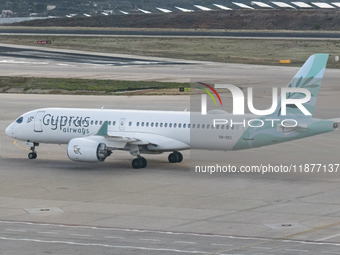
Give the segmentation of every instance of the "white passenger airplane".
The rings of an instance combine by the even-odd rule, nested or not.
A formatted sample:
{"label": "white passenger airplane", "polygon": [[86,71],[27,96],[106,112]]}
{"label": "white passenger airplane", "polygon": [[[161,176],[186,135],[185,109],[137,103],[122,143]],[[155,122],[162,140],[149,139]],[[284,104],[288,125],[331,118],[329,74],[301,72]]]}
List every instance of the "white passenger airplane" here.
{"label": "white passenger airplane", "polygon": [[[31,160],[38,156],[34,148],[40,143],[67,144],[67,152],[70,159],[75,161],[92,162],[104,161],[115,150],[122,150],[129,151],[135,158],[132,162],[133,168],[145,168],[148,161],[140,154],[156,154],[166,152],[170,152],[168,159],[171,163],[181,162],[184,158],[179,151],[188,149],[237,150],[266,146],[332,131],[338,127],[339,119],[325,120],[316,119],[299,114],[295,105],[287,105],[287,115],[282,117],[280,106],[269,116],[246,115],[242,118],[250,119],[265,120],[269,118],[275,118],[276,122],[270,122],[258,127],[224,124],[213,125],[215,119],[221,120],[233,118],[235,122],[240,122],[241,116],[235,116],[227,112],[214,111],[205,115],[198,113],[167,111],[115,110],[97,109],[53,108],[38,109],[24,114],[6,128],[6,134],[15,139],[26,141],[31,150],[28,156]],[[312,114],[328,58],[327,54],[317,54],[310,57],[293,79],[288,87],[295,87],[308,89],[313,97],[304,105]],[[280,124],[282,120],[287,118],[297,120],[299,124],[294,127],[285,127]]]}

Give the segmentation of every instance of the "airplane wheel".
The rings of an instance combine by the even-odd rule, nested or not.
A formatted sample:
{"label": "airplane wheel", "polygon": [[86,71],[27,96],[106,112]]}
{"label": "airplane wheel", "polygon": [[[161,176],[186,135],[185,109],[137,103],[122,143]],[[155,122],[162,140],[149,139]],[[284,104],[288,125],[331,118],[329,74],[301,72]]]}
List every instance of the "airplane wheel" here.
{"label": "airplane wheel", "polygon": [[177,162],[179,163],[183,161],[183,157],[182,153],[179,152],[175,152],[173,153],[177,154],[178,158]]}
{"label": "airplane wheel", "polygon": [[35,153],[29,153],[28,156],[29,159],[36,159],[37,157],[37,153],[33,152]]}
{"label": "airplane wheel", "polygon": [[136,169],[143,168],[145,168],[147,165],[147,161],[144,157],[140,157],[135,159],[132,161],[132,167]]}
{"label": "airplane wheel", "polygon": [[132,162],[132,166],[135,170],[136,169],[140,168],[140,162],[138,158],[137,158],[133,160]]}
{"label": "airplane wheel", "polygon": [[171,153],[170,155],[169,153],[168,160],[170,163],[177,163],[179,159],[179,157],[177,153]]}
{"label": "airplane wheel", "polygon": [[140,159],[142,163],[142,168],[145,168],[147,165],[147,160],[143,157],[140,158]]}
{"label": "airplane wheel", "polygon": [[169,154],[168,159],[169,162],[172,163],[177,163],[182,162],[183,158],[183,157],[182,153],[175,151],[173,153]]}

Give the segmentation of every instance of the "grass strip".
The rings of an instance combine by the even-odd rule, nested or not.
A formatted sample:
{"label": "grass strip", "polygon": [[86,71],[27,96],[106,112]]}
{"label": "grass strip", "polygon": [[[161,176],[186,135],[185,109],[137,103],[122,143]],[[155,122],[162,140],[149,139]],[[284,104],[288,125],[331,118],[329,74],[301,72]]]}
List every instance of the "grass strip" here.
{"label": "grass strip", "polygon": [[0,43],[7,43],[34,46],[37,46],[37,41],[42,40],[49,40],[53,43],[49,45],[40,45],[40,47],[46,47],[79,50],[91,52],[118,53],[135,55],[174,58],[192,60],[221,62],[228,63],[258,64],[271,65],[280,65],[280,60],[291,60],[291,64],[283,64],[291,66],[299,66],[304,63],[309,56],[316,53],[329,53],[331,56],[328,62],[328,68],[340,68],[340,63],[335,61],[335,56],[340,56],[340,40],[322,40],[300,39],[266,39],[226,38],[197,38],[171,37],[113,36],[115,37],[103,36],[99,37],[93,36],[63,36],[35,35],[3,35],[0,39]]}
{"label": "grass strip", "polygon": [[44,78],[22,77],[0,77],[0,92],[5,93],[36,93],[59,94],[103,95],[124,94],[132,93],[143,94],[165,94],[169,93],[171,94],[179,92],[179,88],[184,87],[189,87],[189,84],[185,83],[165,82],[143,81],[95,80],[63,78]]}

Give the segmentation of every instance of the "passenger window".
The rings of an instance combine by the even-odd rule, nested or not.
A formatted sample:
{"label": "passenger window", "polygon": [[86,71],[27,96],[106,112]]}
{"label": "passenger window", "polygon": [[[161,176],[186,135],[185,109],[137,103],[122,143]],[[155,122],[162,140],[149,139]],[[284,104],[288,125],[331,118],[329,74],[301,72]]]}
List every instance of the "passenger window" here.
{"label": "passenger window", "polygon": [[160,123],[160,127],[163,127],[163,123]]}
{"label": "passenger window", "polygon": [[183,128],[186,128],[186,124],[183,124]]}
{"label": "passenger window", "polygon": [[154,125],[153,121],[151,124],[151,127],[155,126]]}
{"label": "passenger window", "polygon": [[216,129],[219,129],[219,125],[216,125]]}
{"label": "passenger window", "polygon": [[92,119],[91,121],[91,125],[93,125],[94,121]]}
{"label": "passenger window", "polygon": [[150,126],[149,125],[149,122],[146,122],[146,127]]}
{"label": "passenger window", "polygon": [[225,127],[225,125],[223,125],[222,124],[221,129],[224,129]]}
{"label": "passenger window", "polygon": [[164,123],[164,127],[166,128],[167,127],[167,123]]}
{"label": "passenger window", "polygon": [[194,124],[193,123],[192,128],[195,128],[196,124]]}
{"label": "passenger window", "polygon": [[229,125],[228,126],[227,124],[226,129],[229,129]]}
{"label": "passenger window", "polygon": [[112,124],[114,127],[116,125],[116,121],[113,121]]}
{"label": "passenger window", "polygon": [[109,120],[108,125],[111,125],[111,121],[110,122]]}
{"label": "passenger window", "polygon": [[144,122],[143,123],[142,121],[141,126],[144,127]]}
{"label": "passenger window", "polygon": [[200,128],[200,124],[197,124],[197,128],[199,129]]}
{"label": "passenger window", "polygon": [[100,121],[99,124],[102,125],[102,121]]}
{"label": "passenger window", "polygon": [[130,128],[132,126],[132,122],[130,120],[129,124]]}
{"label": "passenger window", "polygon": [[139,127],[140,123],[138,122],[137,121],[136,126]]}
{"label": "passenger window", "polygon": [[177,123],[174,123],[174,128],[178,127],[177,126]]}
{"label": "passenger window", "polygon": [[191,126],[191,124],[188,124],[188,128],[192,127]]}
{"label": "passenger window", "polygon": [[205,127],[205,124],[202,124],[202,129],[206,128]]}
{"label": "passenger window", "polygon": [[156,122],[155,125],[155,127],[158,127],[158,122]]}
{"label": "passenger window", "polygon": [[172,123],[169,123],[169,128],[173,127],[172,126]]}
{"label": "passenger window", "polygon": [[207,129],[210,129],[210,124],[207,124]]}

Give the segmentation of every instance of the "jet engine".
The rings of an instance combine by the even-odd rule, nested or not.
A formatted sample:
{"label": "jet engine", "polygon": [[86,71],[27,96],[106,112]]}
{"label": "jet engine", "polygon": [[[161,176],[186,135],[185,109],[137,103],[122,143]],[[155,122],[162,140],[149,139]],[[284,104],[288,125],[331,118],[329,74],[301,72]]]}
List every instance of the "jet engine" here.
{"label": "jet engine", "polygon": [[89,162],[93,162],[104,161],[111,153],[111,151],[107,150],[107,146],[106,144],[101,142],[102,141],[96,141],[95,139],[81,138],[73,138],[68,144],[67,153],[69,158],[72,160],[76,161]]}

